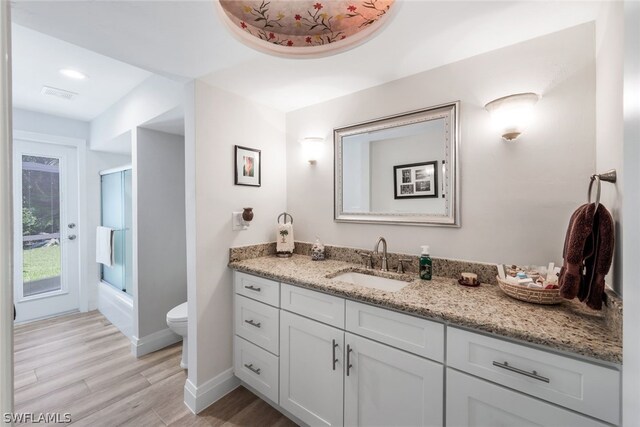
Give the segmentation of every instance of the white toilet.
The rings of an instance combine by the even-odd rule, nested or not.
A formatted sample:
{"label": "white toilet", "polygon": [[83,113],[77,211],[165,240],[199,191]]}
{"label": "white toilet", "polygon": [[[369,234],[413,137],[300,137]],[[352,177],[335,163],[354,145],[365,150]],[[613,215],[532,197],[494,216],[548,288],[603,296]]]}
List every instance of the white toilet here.
{"label": "white toilet", "polygon": [[188,327],[188,319],[187,302],[186,302],[173,308],[167,313],[166,320],[168,327],[175,333],[183,337],[183,342],[182,357],[180,365],[183,369],[187,369],[188,351],[188,339],[187,335]]}

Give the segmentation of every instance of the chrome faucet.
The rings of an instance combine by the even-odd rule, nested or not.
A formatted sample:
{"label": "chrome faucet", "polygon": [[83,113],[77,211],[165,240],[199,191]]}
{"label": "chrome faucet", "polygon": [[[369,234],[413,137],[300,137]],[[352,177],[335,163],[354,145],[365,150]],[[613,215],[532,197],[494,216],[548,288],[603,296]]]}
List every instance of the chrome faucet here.
{"label": "chrome faucet", "polygon": [[387,243],[385,238],[384,237],[380,237],[377,242],[374,248],[374,253],[377,254],[379,253],[379,248],[381,241],[383,245],[382,250],[383,251],[382,260],[381,271],[385,271],[386,272],[388,271],[387,254]]}

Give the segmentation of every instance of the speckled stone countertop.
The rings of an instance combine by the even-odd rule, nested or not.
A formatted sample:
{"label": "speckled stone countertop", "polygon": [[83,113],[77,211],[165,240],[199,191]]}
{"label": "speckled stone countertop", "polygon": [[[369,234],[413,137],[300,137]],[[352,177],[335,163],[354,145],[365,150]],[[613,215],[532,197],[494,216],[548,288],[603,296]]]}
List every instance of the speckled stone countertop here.
{"label": "speckled stone countertop", "polygon": [[313,261],[307,256],[294,254],[291,258],[285,259],[267,256],[230,262],[229,267],[235,270],[258,275],[280,281],[416,315],[482,331],[608,362],[622,364],[622,347],[621,332],[615,329],[615,324],[606,320],[604,312],[595,312],[574,301],[566,301],[556,306],[546,306],[517,301],[503,293],[496,285],[486,284],[473,288],[460,286],[454,279],[436,277],[431,281],[420,281],[414,274],[401,276],[395,273],[386,273],[387,277],[411,280],[408,286],[397,292],[389,292],[358,286],[328,278],[346,270],[356,270],[364,272],[355,264],[337,260]]}

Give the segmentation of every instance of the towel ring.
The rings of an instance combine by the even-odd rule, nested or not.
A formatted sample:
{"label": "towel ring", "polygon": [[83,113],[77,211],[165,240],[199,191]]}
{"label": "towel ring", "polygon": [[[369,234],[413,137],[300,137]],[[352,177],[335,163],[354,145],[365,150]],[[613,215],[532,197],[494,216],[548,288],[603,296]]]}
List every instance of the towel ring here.
{"label": "towel ring", "polygon": [[617,172],[614,168],[601,174],[597,174],[591,175],[590,179],[591,179],[588,190],[588,202],[590,205],[594,181],[597,181],[596,193],[595,206],[595,212],[598,208],[600,204],[601,192],[601,185],[602,181],[613,183],[616,183],[617,179]]}
{"label": "towel ring", "polygon": [[588,202],[590,205],[591,201],[592,191],[594,182],[597,182],[596,192],[595,207],[594,213],[598,208],[600,203],[601,191],[601,180],[599,175],[592,175],[588,190]]}
{"label": "towel ring", "polygon": [[293,217],[289,214],[285,212],[284,212],[280,214],[277,219],[277,222],[280,223],[280,219],[284,217],[283,223],[286,224],[287,222],[287,217],[289,217],[291,225],[292,223],[293,225]]}

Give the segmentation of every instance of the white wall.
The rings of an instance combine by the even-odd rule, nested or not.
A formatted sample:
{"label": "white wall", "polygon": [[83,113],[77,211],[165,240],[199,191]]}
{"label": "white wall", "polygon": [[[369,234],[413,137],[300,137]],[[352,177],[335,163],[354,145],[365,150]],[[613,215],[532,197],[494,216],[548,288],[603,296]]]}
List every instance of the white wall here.
{"label": "white wall", "polygon": [[134,250],[137,255],[134,259],[134,335],[139,339],[166,329],[166,315],[168,311],[187,300],[185,197],[185,166],[184,137],[146,129],[138,128],[133,139],[133,184]]}
{"label": "white wall", "polygon": [[183,99],[183,84],[154,74],[91,122],[91,148],[96,150],[113,151],[127,154],[131,151],[130,141],[126,138],[122,138],[122,135],[140,125],[182,105]]}
{"label": "white wall", "polygon": [[[197,79],[188,89],[185,105],[187,193],[187,225],[189,328],[189,383],[196,387],[230,370],[232,366],[232,275],[227,266],[229,247],[275,240],[276,216],[286,209],[286,176],[285,115],[273,109],[258,105],[246,99],[208,85]],[[262,150],[262,187],[234,186],[234,144]],[[232,211],[241,211],[243,207],[254,207],[255,217],[247,231],[232,231]]]}
{"label": "white wall", "polygon": [[640,324],[640,288],[637,283],[640,272],[640,199],[640,124],[640,3],[627,1],[624,5],[624,154],[624,171],[622,177],[625,197],[623,210],[624,226],[623,245],[624,249],[623,258],[624,269],[622,278],[624,283],[623,356],[624,360],[623,373],[623,426],[640,426],[640,412],[639,408],[640,396],[640,336],[637,329]]}
{"label": "white wall", "polygon": [[88,140],[90,133],[90,126],[88,122],[80,121],[22,109],[13,108],[13,128],[26,131],[79,139]]}
{"label": "white wall", "polygon": [[[611,169],[616,169],[620,177],[623,172],[623,77],[624,29],[623,2],[619,1],[604,2],[596,23],[596,172],[601,173]],[[616,243],[613,266],[606,280],[618,293],[622,294],[622,267],[623,251],[622,236],[623,231],[622,218],[622,210],[624,194],[624,181],[620,178],[616,184],[606,183],[602,184],[602,194],[601,201],[610,210],[616,225]]]}
{"label": "white wall", "polygon": [[367,135],[355,135],[343,139],[343,162],[349,167],[343,167],[343,204],[345,212],[370,212],[371,208],[371,189],[370,168],[371,164],[370,153],[370,142]]}
{"label": "white wall", "polygon": [[[435,215],[444,215],[446,211],[446,204],[442,196],[441,186],[443,178],[441,171],[441,162],[445,159],[444,128],[444,120],[433,120],[425,127],[426,133],[387,140],[371,141],[371,204],[372,212],[423,212]],[[394,166],[432,161],[437,161],[435,171],[438,175],[438,189],[436,198],[405,199],[394,199]]]}
{"label": "white wall", "polygon": [[[296,219],[296,239],[311,241],[317,235],[327,243],[369,248],[380,234],[386,237],[392,251],[417,253],[420,245],[430,244],[433,256],[492,262],[544,264],[552,260],[560,263],[564,237],[570,215],[577,206],[585,202],[588,178],[595,168],[595,88],[594,25],[590,23],[501,49],[287,114],[287,188],[288,210]],[[327,152],[323,161],[312,167],[304,162],[297,140],[306,135],[324,135],[330,142],[333,128],[457,100],[461,102],[460,120],[461,228],[424,227],[335,223],[333,219],[333,171],[331,143],[326,144]],[[536,120],[515,143],[503,143],[498,130],[492,129],[489,115],[483,108],[487,102],[504,95],[530,91],[541,93],[542,97],[536,107]]]}
{"label": "white wall", "polygon": [[[132,161],[129,156],[108,153],[91,150],[86,150],[86,159],[79,159],[86,162],[86,193],[84,197],[86,205],[85,218],[81,218],[81,223],[85,225],[83,232],[85,236],[79,236],[84,241],[82,246],[86,248],[84,270],[85,284],[88,296],[87,309],[92,310],[97,308],[98,285],[100,278],[100,271],[99,266],[95,261],[95,229],[100,223],[100,171],[122,165],[128,164]],[[88,141],[90,134],[90,123],[21,109],[13,109],[13,125],[14,129],[50,135],[81,139]]]}

